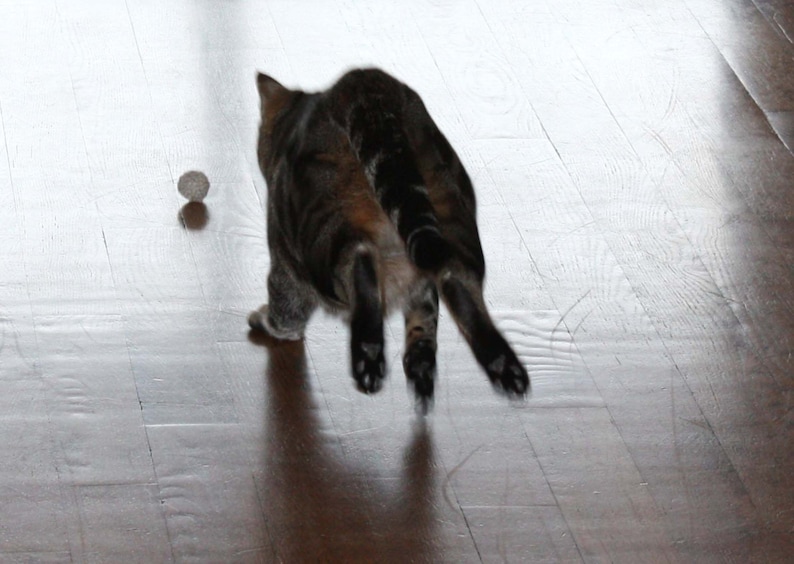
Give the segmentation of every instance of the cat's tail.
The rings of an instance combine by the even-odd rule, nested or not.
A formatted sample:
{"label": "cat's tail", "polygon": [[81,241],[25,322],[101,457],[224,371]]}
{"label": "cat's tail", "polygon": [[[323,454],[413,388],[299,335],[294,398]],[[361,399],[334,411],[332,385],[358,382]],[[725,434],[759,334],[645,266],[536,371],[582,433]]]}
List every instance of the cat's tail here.
{"label": "cat's tail", "polygon": [[352,146],[382,207],[396,227],[405,244],[410,259],[419,268],[437,274],[450,256],[449,245],[440,232],[439,223],[426,186],[417,164],[416,157],[402,126],[403,85],[384,73],[371,69],[354,71],[343,77],[337,87],[344,103],[335,105],[338,111],[335,119],[347,132]]}

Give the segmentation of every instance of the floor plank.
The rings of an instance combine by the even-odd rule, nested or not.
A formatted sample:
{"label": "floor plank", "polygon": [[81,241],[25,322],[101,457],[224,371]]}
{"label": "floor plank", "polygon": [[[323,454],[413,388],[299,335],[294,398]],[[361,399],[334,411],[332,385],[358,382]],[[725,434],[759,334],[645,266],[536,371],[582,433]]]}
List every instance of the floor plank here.
{"label": "floor plank", "polygon": [[[0,560],[10,562],[788,562],[794,552],[794,363],[794,128],[794,7],[782,0],[617,0],[534,2],[425,0],[364,4],[350,0],[253,2],[40,0],[0,5],[0,429]],[[402,320],[387,320],[388,383],[373,398],[357,392],[350,379],[346,323],[318,313],[301,343],[281,344],[248,333],[246,314],[267,299],[266,187],[255,162],[258,112],[255,71],[264,71],[291,86],[320,90],[351,66],[378,65],[414,86],[462,158],[476,186],[487,272],[485,301],[533,378],[532,396],[513,402],[493,393],[445,308],[440,318],[437,395],[431,413],[419,414],[401,374]],[[187,206],[174,188],[181,173],[203,170],[212,182],[206,202]]]}

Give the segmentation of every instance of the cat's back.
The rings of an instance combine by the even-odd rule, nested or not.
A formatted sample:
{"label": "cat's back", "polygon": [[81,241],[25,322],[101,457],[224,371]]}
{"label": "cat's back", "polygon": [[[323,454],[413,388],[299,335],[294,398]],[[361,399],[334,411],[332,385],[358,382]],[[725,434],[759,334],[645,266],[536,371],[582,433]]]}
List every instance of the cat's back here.
{"label": "cat's back", "polygon": [[385,110],[390,106],[401,107],[406,85],[391,75],[378,68],[363,68],[350,70],[339,78],[337,82],[328,90],[329,98],[344,106],[352,106],[363,100],[376,98]]}
{"label": "cat's back", "polygon": [[346,102],[339,97],[341,92],[351,96],[351,90],[341,84],[345,77],[326,91],[307,95],[296,104],[295,109],[281,125],[281,131],[273,132],[282,139],[278,147],[278,167],[283,172],[274,183],[272,196],[291,208],[290,222],[314,224],[343,221],[351,227],[351,237],[358,233],[378,244],[382,243],[389,248],[388,254],[393,254],[394,228],[379,203],[345,128],[339,125],[338,111]]}

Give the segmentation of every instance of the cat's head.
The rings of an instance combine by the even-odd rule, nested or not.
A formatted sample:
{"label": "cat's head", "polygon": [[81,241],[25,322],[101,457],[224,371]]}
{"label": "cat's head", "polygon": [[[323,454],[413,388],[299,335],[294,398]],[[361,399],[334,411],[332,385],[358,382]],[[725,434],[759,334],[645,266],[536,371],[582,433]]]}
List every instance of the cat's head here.
{"label": "cat's head", "polygon": [[299,92],[288,89],[271,77],[258,72],[257,77],[257,87],[260,99],[260,111],[261,119],[258,148],[260,163],[265,163],[269,159],[274,127],[279,118],[289,106],[291,102]]}

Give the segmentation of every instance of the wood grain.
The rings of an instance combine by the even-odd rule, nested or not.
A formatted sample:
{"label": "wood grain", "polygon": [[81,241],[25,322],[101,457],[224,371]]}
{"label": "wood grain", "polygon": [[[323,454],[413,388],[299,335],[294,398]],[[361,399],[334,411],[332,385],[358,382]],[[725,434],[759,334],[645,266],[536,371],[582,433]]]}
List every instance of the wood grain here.
{"label": "wood grain", "polygon": [[[794,9],[785,0],[613,0],[540,2],[417,0],[403,2],[306,1],[239,2],[41,0],[0,4],[0,515],[0,560],[4,562],[788,562],[794,552],[794,435],[792,429],[794,322],[794,128]],[[386,321],[387,382],[380,394],[365,397],[352,384],[345,322],[318,311],[303,342],[284,345],[248,333],[246,314],[267,299],[266,189],[254,152],[260,111],[253,77],[258,69],[295,88],[322,89],[351,66],[381,66],[415,88],[467,167],[477,192],[480,231],[487,264],[485,303],[532,376],[532,395],[516,402],[495,394],[445,309],[439,320],[437,397],[431,414],[419,416],[402,372],[403,322],[398,314]],[[206,172],[212,185],[203,205],[187,206],[176,190],[176,179],[190,168]]]}

